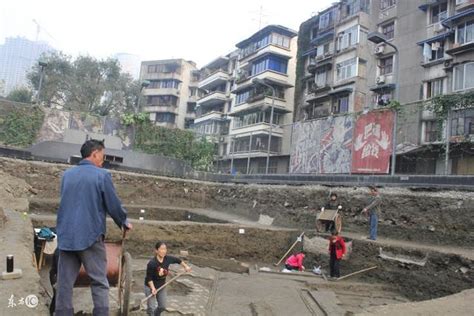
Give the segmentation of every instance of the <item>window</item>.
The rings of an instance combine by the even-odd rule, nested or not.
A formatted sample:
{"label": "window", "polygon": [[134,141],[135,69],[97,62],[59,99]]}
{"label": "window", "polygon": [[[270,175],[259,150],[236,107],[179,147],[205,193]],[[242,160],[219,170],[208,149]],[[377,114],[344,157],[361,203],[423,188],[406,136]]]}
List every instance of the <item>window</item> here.
{"label": "window", "polygon": [[438,122],[436,121],[428,121],[424,122],[425,127],[424,134],[424,141],[427,142],[434,142],[439,141]]}
{"label": "window", "polygon": [[351,16],[358,13],[359,12],[369,12],[370,0],[348,0],[346,4],[345,9],[343,12],[345,18],[346,17]]}
{"label": "window", "polygon": [[393,56],[391,56],[389,57],[380,59],[380,75],[384,75],[391,74],[393,71]]}
{"label": "window", "polygon": [[456,111],[452,112],[451,123],[451,136],[470,135],[474,134],[474,108],[464,110]]}
{"label": "window", "polygon": [[274,56],[271,56],[260,60],[256,62],[252,65],[251,75],[253,76],[263,72],[267,70],[272,70],[281,73],[286,74],[287,72],[287,60],[285,59]]}
{"label": "window", "polygon": [[461,24],[457,26],[456,39],[456,43],[463,44],[469,43],[474,41],[474,20],[472,20]]}
{"label": "window", "polygon": [[150,73],[164,73],[177,72],[179,68],[173,65],[161,64],[157,64],[155,65],[148,65],[147,72]]}
{"label": "window", "polygon": [[347,113],[349,110],[349,95],[345,95],[337,98],[335,103],[333,106],[333,111],[331,111],[335,114],[343,113]]}
{"label": "window", "polygon": [[445,2],[431,7],[431,22],[432,24],[440,22],[446,18],[447,18],[447,3]]}
{"label": "window", "polygon": [[178,98],[176,96],[168,95],[163,95],[161,96],[147,96],[147,105],[152,106],[176,106],[178,102]]}
{"label": "window", "polygon": [[317,86],[318,87],[322,87],[326,86],[327,80],[327,76],[328,74],[326,69],[321,69],[323,70],[318,70],[315,75],[315,82]]}
{"label": "window", "polygon": [[396,5],[396,0],[380,0],[380,10],[384,10]]}
{"label": "window", "polygon": [[173,88],[178,89],[179,87],[179,81],[170,79],[171,80],[157,80],[151,81],[149,86],[146,88],[150,89],[169,88]]}
{"label": "window", "polygon": [[290,38],[286,36],[279,34],[273,33],[272,36],[271,40],[272,44],[283,47],[288,48],[290,47]]}
{"label": "window", "polygon": [[[266,112],[256,112],[243,115],[244,116],[236,117],[234,120],[234,128],[238,128],[256,124],[259,124],[264,122],[266,123],[270,123],[270,112],[268,111]],[[273,118],[273,122],[271,122],[275,125],[280,125],[281,115],[280,113],[274,113]]]}
{"label": "window", "polygon": [[375,103],[378,107],[382,107],[388,105],[392,99],[392,93],[390,92],[380,92],[375,95]]}
{"label": "window", "polygon": [[454,67],[454,91],[465,90],[465,89],[474,88],[474,63],[473,62],[460,65]]}
{"label": "window", "polygon": [[175,123],[175,114],[171,113],[157,113],[156,116],[156,122],[165,123]]}
{"label": "window", "polygon": [[338,81],[347,79],[353,77],[357,75],[357,58],[353,58],[348,60],[347,60],[340,63],[336,65],[337,71],[337,79]]}
{"label": "window", "polygon": [[442,95],[443,93],[443,79],[437,79],[435,80],[434,80],[427,82],[427,87],[426,94],[427,92],[426,98],[428,99],[434,97],[438,95]]}
{"label": "window", "polygon": [[387,24],[383,25],[382,24],[381,30],[383,35],[389,40],[394,38],[395,24],[395,22],[393,21]]}
{"label": "window", "polygon": [[338,50],[341,50],[352,46],[358,43],[359,39],[358,37],[359,31],[359,27],[360,26],[356,25],[340,33],[339,34],[337,40],[337,46]]}
{"label": "window", "polygon": [[334,20],[336,11],[336,9],[331,9],[331,10],[321,15],[319,21],[319,28],[320,30],[325,29],[333,25]]}
{"label": "window", "polygon": [[236,98],[236,105],[239,105],[245,103],[250,96],[250,90],[248,90],[243,92],[237,93]]}

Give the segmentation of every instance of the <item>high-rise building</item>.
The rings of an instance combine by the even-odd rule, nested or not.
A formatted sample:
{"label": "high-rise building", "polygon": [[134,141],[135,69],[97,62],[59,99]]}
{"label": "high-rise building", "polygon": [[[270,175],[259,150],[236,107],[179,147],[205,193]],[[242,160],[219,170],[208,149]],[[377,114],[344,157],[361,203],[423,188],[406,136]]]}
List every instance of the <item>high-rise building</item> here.
{"label": "high-rise building", "polygon": [[28,85],[27,74],[31,71],[33,66],[37,63],[42,54],[53,51],[55,50],[47,43],[33,41],[20,37],[14,38],[6,38],[5,43],[0,46],[0,82],[4,82],[0,86],[0,96],[5,96],[17,88],[23,87]]}
{"label": "high-rise building", "polygon": [[201,69],[201,80],[198,87],[205,93],[197,102],[197,117],[195,121],[194,129],[197,133],[207,135],[216,145],[218,156],[216,164],[220,172],[266,173],[268,159],[268,173],[284,173],[288,171],[289,149],[293,116],[295,73],[297,44],[297,32],[279,25],[269,25],[246,39],[236,44],[237,50],[217,58]]}
{"label": "high-rise building", "polygon": [[133,79],[138,79],[140,74],[140,63],[141,61],[139,56],[137,55],[126,53],[118,53],[113,56],[114,59],[117,59],[121,67],[122,71],[131,75]]}
{"label": "high-rise building", "polygon": [[145,61],[141,63],[140,80],[143,81],[147,80],[150,84],[144,89],[143,94],[145,99],[144,104],[144,111],[150,114],[150,118],[156,125],[166,127],[183,129],[191,125],[194,116],[192,108],[196,98],[197,85],[199,72],[198,74],[195,62],[180,59],[172,59],[168,60]]}
{"label": "high-rise building", "polygon": [[[360,113],[365,110],[384,108],[394,100],[401,104],[395,137],[397,145],[397,172],[429,174],[444,173],[446,167],[449,174],[474,173],[474,161],[470,143],[474,138],[474,108],[468,106],[464,110],[454,107],[448,120],[440,123],[435,114],[428,109],[433,97],[440,95],[466,93],[474,88],[474,0],[405,0],[344,0],[333,4],[301,25],[299,35],[298,58],[295,99],[295,121],[311,120],[344,113]],[[368,34],[380,33],[385,40],[374,43],[368,40]],[[450,156],[447,161],[443,147],[448,143],[455,144],[451,148]]]}

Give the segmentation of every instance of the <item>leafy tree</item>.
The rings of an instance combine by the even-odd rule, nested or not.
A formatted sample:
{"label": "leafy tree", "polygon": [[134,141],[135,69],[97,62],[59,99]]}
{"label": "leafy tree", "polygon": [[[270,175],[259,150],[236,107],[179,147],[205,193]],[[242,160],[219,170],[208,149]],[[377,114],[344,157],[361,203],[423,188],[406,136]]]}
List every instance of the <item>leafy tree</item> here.
{"label": "leafy tree", "polygon": [[141,114],[126,114],[122,116],[122,122],[127,126],[134,126],[135,134],[135,139],[134,148],[149,154],[160,154],[166,156],[173,157],[185,161],[191,165],[194,169],[198,170],[209,171],[212,166],[215,150],[214,145],[203,137],[197,137],[189,130],[171,129],[157,126],[150,122],[148,115]]}
{"label": "leafy tree", "polygon": [[23,103],[30,103],[32,99],[32,93],[29,89],[25,88],[20,88],[10,92],[6,98],[7,99],[11,101]]}
{"label": "leafy tree", "polygon": [[[43,102],[49,106],[60,105],[69,110],[92,113],[100,115],[108,115],[132,110],[137,96],[141,90],[138,82],[134,82],[131,76],[122,72],[119,63],[114,59],[99,60],[89,56],[80,56],[75,59],[62,53],[53,53],[42,58],[47,64],[45,71],[41,94]],[[41,72],[40,66],[35,66],[29,75],[29,79],[33,87],[38,88]]]}

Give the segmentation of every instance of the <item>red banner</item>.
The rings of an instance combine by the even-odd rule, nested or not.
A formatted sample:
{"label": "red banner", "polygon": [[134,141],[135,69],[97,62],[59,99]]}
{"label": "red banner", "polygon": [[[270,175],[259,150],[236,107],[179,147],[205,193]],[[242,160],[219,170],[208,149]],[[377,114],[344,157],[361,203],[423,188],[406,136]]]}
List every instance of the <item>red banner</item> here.
{"label": "red banner", "polygon": [[356,122],[353,136],[352,173],[387,174],[389,171],[390,159],[392,151],[392,135],[394,116],[393,111],[378,111],[365,114],[359,117]]}

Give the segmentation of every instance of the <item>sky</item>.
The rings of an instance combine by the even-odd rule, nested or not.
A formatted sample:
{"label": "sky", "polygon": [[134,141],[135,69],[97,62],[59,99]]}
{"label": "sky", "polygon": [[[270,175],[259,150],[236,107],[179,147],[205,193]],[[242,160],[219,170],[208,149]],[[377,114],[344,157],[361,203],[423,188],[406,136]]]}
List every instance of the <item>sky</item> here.
{"label": "sky", "polygon": [[[136,0],[132,1],[114,0],[86,0],[78,1],[56,0],[1,0],[0,5],[0,44],[4,43],[6,37],[22,36],[32,40],[37,39],[47,41],[55,48],[73,56],[81,55],[89,55],[99,58],[109,57],[116,53],[129,53],[138,55],[143,60],[181,58],[195,61],[199,66],[203,66],[217,57],[226,54],[235,49],[235,44],[247,38],[264,26],[270,24],[278,24],[297,30],[300,24],[319,11],[328,7],[335,0],[241,0],[233,1],[215,0],[170,0]],[[41,26],[37,35],[37,27],[33,19]]]}

